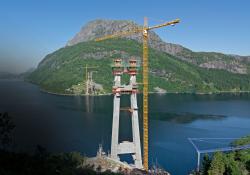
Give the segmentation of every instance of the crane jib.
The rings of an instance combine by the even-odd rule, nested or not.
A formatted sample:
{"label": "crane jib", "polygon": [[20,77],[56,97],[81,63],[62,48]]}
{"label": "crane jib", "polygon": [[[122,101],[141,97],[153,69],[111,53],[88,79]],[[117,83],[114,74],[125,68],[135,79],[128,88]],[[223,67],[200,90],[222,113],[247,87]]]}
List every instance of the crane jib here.
{"label": "crane jib", "polygon": [[148,27],[147,17],[146,19],[145,17],[144,23],[144,27],[142,28],[138,28],[133,30],[116,32],[116,33],[99,38],[95,39],[95,41],[102,41],[108,39],[119,37],[123,37],[133,35],[139,33],[141,33],[143,37],[143,63],[142,61],[143,67],[143,116],[143,165],[145,170],[148,170],[148,37],[148,31],[154,29],[168,26],[176,24],[180,22],[180,19],[176,19],[172,21],[168,22],[158,25],[150,27]]}

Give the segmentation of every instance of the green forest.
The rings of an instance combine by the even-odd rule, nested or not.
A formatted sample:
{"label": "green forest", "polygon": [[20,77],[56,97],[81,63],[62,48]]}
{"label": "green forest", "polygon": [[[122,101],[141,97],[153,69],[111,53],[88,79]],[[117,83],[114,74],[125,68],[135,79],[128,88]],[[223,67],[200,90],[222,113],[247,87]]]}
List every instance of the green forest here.
{"label": "green forest", "polygon": [[[55,93],[68,94],[74,94],[76,91],[69,91],[69,89],[77,89],[77,94],[84,94],[85,75],[85,66],[98,66],[93,75],[93,80],[97,83],[103,85],[103,90],[98,93],[103,94],[111,93],[113,78],[111,66],[114,58],[123,58],[125,61],[131,57],[136,57],[141,63],[142,51],[142,44],[139,43],[133,40],[125,39],[113,39],[108,41],[96,42],[92,41],[84,42],[71,46],[62,48],[46,56],[40,63],[37,69],[26,78],[26,80],[39,85],[43,90]],[[151,92],[155,92],[155,86],[165,90],[169,93],[209,93],[232,92],[241,92],[250,91],[250,74],[238,74],[223,70],[202,68],[198,66],[179,59],[172,55],[152,49],[149,49],[149,84]],[[213,59],[212,55],[209,58],[209,53],[198,53],[189,51],[185,51],[196,60],[202,61],[204,57]],[[222,58],[226,60],[233,59],[225,55]],[[138,76],[138,82],[142,82],[140,73]]]}

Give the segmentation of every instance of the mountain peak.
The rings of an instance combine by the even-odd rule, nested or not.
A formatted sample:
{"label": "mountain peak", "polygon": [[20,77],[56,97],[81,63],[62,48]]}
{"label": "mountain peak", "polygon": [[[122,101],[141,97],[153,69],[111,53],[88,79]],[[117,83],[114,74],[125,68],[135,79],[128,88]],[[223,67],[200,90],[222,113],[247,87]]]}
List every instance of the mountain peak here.
{"label": "mountain peak", "polygon": [[[122,31],[132,30],[135,28],[141,27],[141,26],[130,20],[114,20],[98,19],[89,22],[81,28],[80,32],[77,33],[72,39],[68,41],[67,46],[71,46],[79,43],[88,41],[93,40],[96,38],[115,33],[115,32]],[[155,32],[151,31],[149,33],[149,46],[157,50],[165,52],[170,54],[175,55],[180,52],[184,49],[182,46],[174,44],[164,42]],[[142,43],[142,38],[141,34],[135,34],[130,36],[126,36],[126,38],[135,40],[141,43]]]}
{"label": "mountain peak", "polygon": [[[249,63],[249,57],[235,56],[232,55],[230,56],[220,53],[208,52],[200,52],[196,53],[180,45],[169,43],[164,42],[154,31],[149,31],[149,47],[150,47],[158,51],[164,52],[172,55],[179,59],[185,61],[203,68],[214,69],[222,69],[234,73],[246,74],[248,71],[247,67],[245,64],[245,62]],[[133,30],[134,28],[143,27],[130,20],[114,20],[98,19],[89,22],[81,28],[80,32],[79,32],[68,42],[66,46],[72,46],[79,43],[84,42],[90,41],[103,36],[116,33],[116,32],[123,31]],[[139,33],[133,35],[127,36],[124,38],[135,40],[140,43],[142,43],[142,35]],[[225,62],[225,56],[228,59]]]}
{"label": "mountain peak", "polygon": [[68,41],[67,46],[69,46],[77,44],[81,42],[85,42],[88,41],[93,40],[96,38],[106,35],[111,34],[117,31],[122,31],[132,29],[133,27],[137,27],[138,25],[132,21],[126,20],[114,20],[100,19],[96,19],[98,20],[93,20],[89,22],[81,28],[80,32],[77,33],[72,39]]}

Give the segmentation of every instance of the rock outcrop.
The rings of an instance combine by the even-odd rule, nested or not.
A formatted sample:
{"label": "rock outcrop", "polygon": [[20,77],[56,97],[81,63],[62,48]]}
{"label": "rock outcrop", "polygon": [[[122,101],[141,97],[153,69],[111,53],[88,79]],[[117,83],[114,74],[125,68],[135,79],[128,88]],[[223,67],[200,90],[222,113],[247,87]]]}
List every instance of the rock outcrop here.
{"label": "rock outcrop", "polygon": [[[212,69],[219,69],[226,70],[233,73],[244,74],[248,73],[248,69],[246,64],[250,64],[250,57],[248,56],[228,55],[219,53],[211,52],[194,52],[180,45],[165,42],[154,32],[150,30],[149,37],[149,46],[157,50],[170,54],[174,56],[178,59],[191,63],[203,68]],[[82,27],[80,31],[70,40],[68,42],[65,46],[72,46],[81,42],[85,42],[93,40],[100,37],[115,33],[119,31],[129,31],[138,28],[143,27],[132,21],[124,20],[105,20],[100,19],[91,21]],[[141,34],[135,34],[133,35],[127,36],[124,38],[135,40],[142,43],[142,38]],[[96,52],[94,58],[99,59],[103,58],[103,55],[108,55],[111,53]],[[84,57],[88,57],[88,55],[84,55]]]}
{"label": "rock outcrop", "polygon": [[[127,31],[142,27],[132,21],[124,20],[95,20],[88,23],[84,26],[81,28],[80,32],[75,35],[72,39],[68,41],[67,46],[71,46],[81,42],[89,41],[106,35],[112,34],[118,31]],[[183,50],[183,47],[179,45],[165,42],[154,32],[150,30],[149,39],[149,46],[160,51],[166,52],[170,54],[175,55]],[[126,38],[132,39],[142,43],[142,38],[141,34],[134,34],[136,35],[126,36]]]}

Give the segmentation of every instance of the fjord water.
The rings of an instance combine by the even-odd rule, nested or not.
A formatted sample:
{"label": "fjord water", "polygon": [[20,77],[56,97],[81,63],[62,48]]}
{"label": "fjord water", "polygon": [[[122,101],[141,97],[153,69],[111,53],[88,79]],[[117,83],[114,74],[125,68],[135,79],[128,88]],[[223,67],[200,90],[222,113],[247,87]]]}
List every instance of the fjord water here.
{"label": "fjord water", "polygon": [[[31,152],[35,150],[36,145],[41,145],[51,152],[61,152],[78,151],[87,156],[95,156],[99,144],[102,144],[106,152],[110,149],[112,118],[112,96],[99,96],[95,97],[73,96],[63,96],[48,94],[39,90],[39,87],[29,83],[17,80],[0,80],[0,112],[9,112],[13,119],[16,125],[14,133],[14,144],[13,148],[17,151],[26,151]],[[196,168],[196,157],[195,150],[189,142],[187,138],[192,137],[240,137],[250,134],[250,95],[246,94],[234,95],[230,94],[218,95],[169,94],[163,95],[151,94],[149,101],[150,110],[149,131],[149,161],[158,163],[173,175],[180,175],[187,174],[191,170]],[[122,112],[120,122],[120,136],[121,140],[131,140],[131,135],[130,117],[129,113]],[[124,97],[127,99],[122,99],[122,105],[126,107],[129,103],[128,97]],[[138,97],[140,110],[142,97]],[[140,111],[140,121],[142,125],[142,116]]]}

